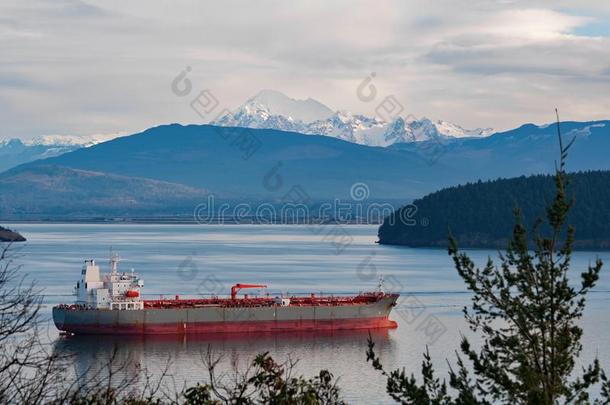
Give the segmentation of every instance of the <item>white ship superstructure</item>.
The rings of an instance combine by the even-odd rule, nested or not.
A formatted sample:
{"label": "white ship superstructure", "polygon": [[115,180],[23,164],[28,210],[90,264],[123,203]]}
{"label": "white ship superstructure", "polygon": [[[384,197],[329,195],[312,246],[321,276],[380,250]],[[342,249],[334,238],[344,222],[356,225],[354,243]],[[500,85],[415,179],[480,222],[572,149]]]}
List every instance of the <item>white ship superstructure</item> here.
{"label": "white ship superstructure", "polygon": [[138,277],[134,272],[128,273],[123,272],[119,274],[118,267],[119,259],[118,255],[112,255],[110,262],[111,268],[111,274],[101,274],[99,267],[93,259],[86,260],[81,271],[81,280],[77,282],[76,287],[77,305],[89,308],[96,309],[129,310],[140,310],[144,308],[144,303],[141,298],[140,290],[143,286],[143,280]]}

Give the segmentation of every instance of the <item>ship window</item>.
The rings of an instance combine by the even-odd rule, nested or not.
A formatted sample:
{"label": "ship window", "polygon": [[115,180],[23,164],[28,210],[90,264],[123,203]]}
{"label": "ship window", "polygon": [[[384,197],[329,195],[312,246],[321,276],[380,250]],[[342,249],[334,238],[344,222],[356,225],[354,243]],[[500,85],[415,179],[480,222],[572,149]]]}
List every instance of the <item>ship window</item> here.
{"label": "ship window", "polygon": [[84,275],[86,274],[86,269],[82,269],[82,270],[81,274]]}

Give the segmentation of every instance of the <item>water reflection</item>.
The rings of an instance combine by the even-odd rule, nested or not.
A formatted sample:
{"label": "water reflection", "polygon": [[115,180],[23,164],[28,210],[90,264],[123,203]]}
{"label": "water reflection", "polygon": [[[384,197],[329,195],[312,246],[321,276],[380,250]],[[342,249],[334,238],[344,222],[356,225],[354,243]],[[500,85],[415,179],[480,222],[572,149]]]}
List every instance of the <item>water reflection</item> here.
{"label": "water reflection", "polygon": [[[235,365],[243,371],[257,353],[269,352],[277,361],[298,360],[295,371],[306,376],[313,376],[322,368],[335,369],[338,363],[351,363],[354,370],[363,369],[362,376],[373,372],[365,366],[365,355],[369,330],[353,331],[257,333],[200,335],[94,336],[60,336],[54,343],[55,354],[69,355],[71,369],[84,381],[106,374],[105,370],[112,357],[117,378],[129,378],[143,386],[146,381],[145,371],[151,371],[155,374],[169,364],[168,370],[172,380],[188,386],[206,380],[207,375],[203,360],[209,348],[213,354],[222,356],[218,372],[223,373],[232,371]],[[377,350],[385,357],[395,357],[396,345],[387,329],[369,331],[375,342]]]}

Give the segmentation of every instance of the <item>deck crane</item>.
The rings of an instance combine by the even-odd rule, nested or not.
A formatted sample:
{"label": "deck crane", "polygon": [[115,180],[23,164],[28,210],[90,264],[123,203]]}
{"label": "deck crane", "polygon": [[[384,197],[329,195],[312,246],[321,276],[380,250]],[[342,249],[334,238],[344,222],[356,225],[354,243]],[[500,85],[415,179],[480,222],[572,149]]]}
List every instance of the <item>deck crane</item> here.
{"label": "deck crane", "polygon": [[257,284],[243,284],[239,283],[234,285],[231,288],[231,299],[235,301],[238,291],[242,289],[253,288],[267,288],[267,285]]}

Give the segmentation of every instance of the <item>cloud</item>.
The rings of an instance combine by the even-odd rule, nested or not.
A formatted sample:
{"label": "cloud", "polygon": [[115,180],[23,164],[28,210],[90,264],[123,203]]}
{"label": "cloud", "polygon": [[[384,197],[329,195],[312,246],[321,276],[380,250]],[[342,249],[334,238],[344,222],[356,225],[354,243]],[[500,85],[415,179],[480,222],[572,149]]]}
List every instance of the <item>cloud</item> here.
{"label": "cloud", "polygon": [[[431,62],[448,66],[458,71],[473,74],[486,74],[513,73],[521,75],[531,73],[552,76],[581,76],[584,80],[597,77],[605,76],[604,72],[610,64],[610,54],[606,51],[610,46],[610,40],[604,39],[588,39],[568,37],[543,43],[536,42],[520,45],[486,46],[461,46],[454,44],[441,44],[433,49],[427,56]],[[591,55],[598,55],[593,59]]]}
{"label": "cloud", "polygon": [[377,104],[361,102],[354,91],[364,77],[376,71],[375,84],[381,96],[393,94],[415,115],[446,119],[470,127],[510,128],[527,121],[546,122],[552,119],[552,108],[557,104],[565,108],[564,118],[588,120],[608,117],[610,86],[610,39],[603,27],[610,25],[610,17],[599,2],[497,1],[376,1],[286,2],[277,0],[205,2],[186,0],[180,2],[99,0],[64,0],[60,2],[40,0],[0,4],[0,52],[4,58],[0,70],[0,119],[3,123],[0,137],[13,136],[29,137],[51,133],[80,134],[132,131],[167,122],[200,122],[186,101],[170,93],[170,81],[187,66],[193,68],[190,77],[196,90],[211,89],[224,107],[233,108],[262,88],[272,88],[297,98],[316,98],[333,108],[371,114]]}
{"label": "cloud", "polygon": [[606,51],[610,44],[610,39],[573,35],[572,30],[589,22],[590,18],[573,16],[549,10],[534,9],[502,11],[492,16],[474,29],[458,30],[433,47],[427,55],[431,62],[446,65],[458,71],[474,74],[516,73],[521,75],[528,73],[567,76],[590,76],[600,75],[610,64],[610,53]]}

